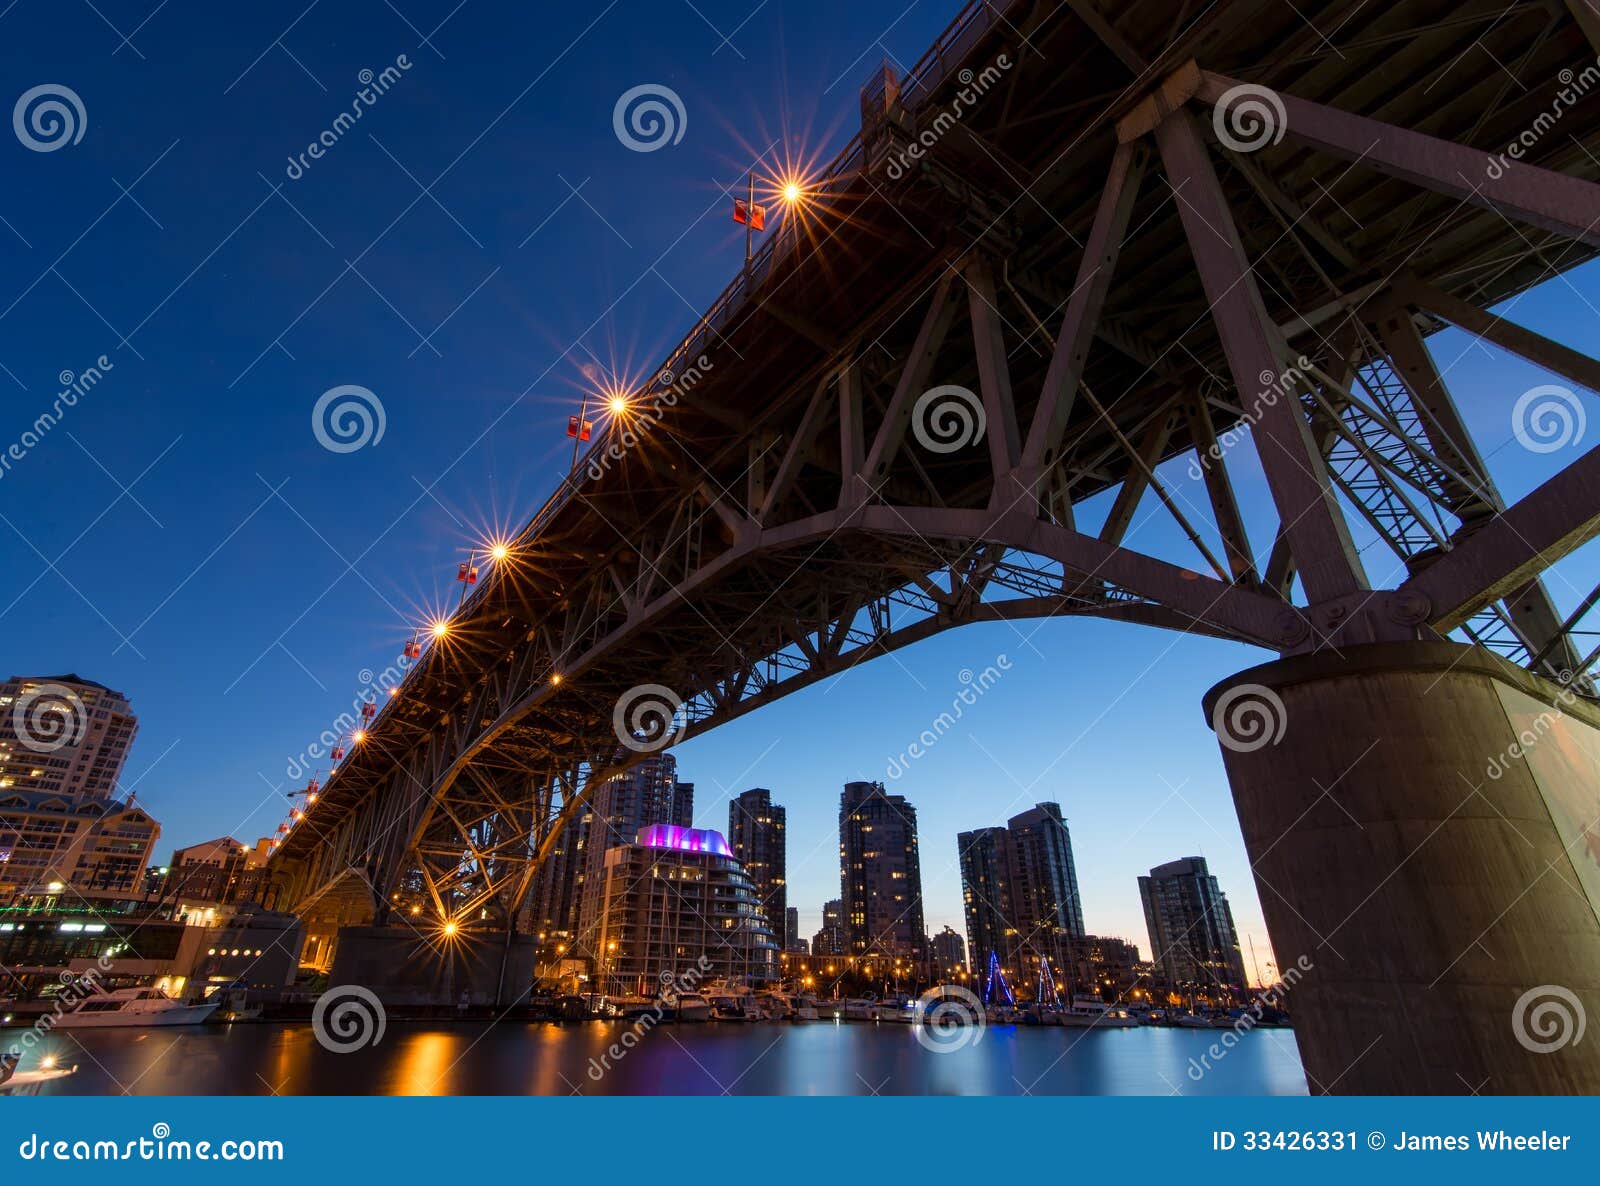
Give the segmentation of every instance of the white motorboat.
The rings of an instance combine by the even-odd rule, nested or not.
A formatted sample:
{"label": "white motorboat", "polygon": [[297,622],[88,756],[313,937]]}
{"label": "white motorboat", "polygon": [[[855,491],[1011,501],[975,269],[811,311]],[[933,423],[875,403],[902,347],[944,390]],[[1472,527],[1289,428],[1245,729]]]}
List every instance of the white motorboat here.
{"label": "white motorboat", "polygon": [[711,1006],[709,1001],[698,993],[685,992],[662,998],[666,1006],[671,1012],[673,1019],[679,1022],[705,1022],[711,1019]]}
{"label": "white motorboat", "polygon": [[18,1071],[16,1067],[20,1061],[20,1053],[0,1054],[0,1095],[37,1095],[41,1085],[74,1074],[78,1070],[76,1063],[68,1069],[58,1066],[53,1056],[47,1056],[41,1060],[37,1068],[29,1071]]}
{"label": "white motorboat", "polygon": [[901,999],[890,999],[880,1002],[878,1009],[878,1020],[885,1022],[911,1024],[918,1021],[916,1001]]}
{"label": "white motorboat", "polygon": [[812,1021],[819,1020],[821,1013],[816,999],[808,995],[801,994],[794,997],[794,1007],[791,1019],[795,1021]]}
{"label": "white motorboat", "polygon": [[878,1021],[879,1013],[877,1002],[861,999],[847,999],[841,1003],[838,1013],[845,1021]]}
{"label": "white motorboat", "polygon": [[1081,995],[1073,996],[1070,1008],[1057,1012],[1058,1024],[1068,1027],[1081,1028],[1126,1028],[1138,1026],[1141,1022],[1124,1008],[1108,1006],[1097,997]]}
{"label": "white motorboat", "polygon": [[196,1025],[203,1023],[221,1006],[220,999],[190,1005],[173,998],[158,987],[121,989],[87,998],[75,1009],[58,1017],[51,1027],[59,1029]]}

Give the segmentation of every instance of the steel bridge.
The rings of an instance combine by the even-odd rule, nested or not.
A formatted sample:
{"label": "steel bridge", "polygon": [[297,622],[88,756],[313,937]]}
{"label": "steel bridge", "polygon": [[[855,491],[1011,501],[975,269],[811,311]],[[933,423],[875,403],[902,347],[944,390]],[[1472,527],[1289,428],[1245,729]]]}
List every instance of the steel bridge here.
{"label": "steel bridge", "polygon": [[[403,886],[421,890],[435,918],[509,928],[556,836],[594,787],[659,743],[681,741],[867,660],[971,621],[1096,616],[1237,640],[1302,661],[1454,637],[1530,672],[1532,684],[1587,693],[1598,640],[1583,621],[1595,595],[1563,617],[1539,574],[1600,531],[1600,450],[1581,456],[1516,505],[1505,504],[1424,340],[1453,324],[1584,393],[1600,391],[1600,363],[1486,310],[1592,257],[1600,246],[1600,99],[1581,93],[1599,80],[1600,19],[1591,0],[998,1],[970,4],[910,72],[883,69],[861,92],[861,131],[588,453],[453,617],[275,853],[287,905],[304,912],[356,886],[380,925]],[[1174,562],[1125,544],[1136,508],[1161,505],[1193,547]],[[654,736],[618,730],[641,685],[655,685],[678,716]],[[1272,503],[1242,508],[1228,470],[1241,449],[1259,458]],[[1160,466],[1187,457],[1203,479],[1203,507],[1175,492]],[[1394,556],[1357,555],[1346,514],[1358,515]],[[1111,511],[1095,530],[1079,529],[1076,507],[1106,493]],[[1263,887],[1276,946],[1286,939]]]}

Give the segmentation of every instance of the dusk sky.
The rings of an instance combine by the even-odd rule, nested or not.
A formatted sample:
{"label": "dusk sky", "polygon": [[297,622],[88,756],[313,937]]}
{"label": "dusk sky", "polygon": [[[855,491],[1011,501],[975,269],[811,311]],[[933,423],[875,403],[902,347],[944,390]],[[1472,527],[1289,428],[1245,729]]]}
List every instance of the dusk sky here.
{"label": "dusk sky", "polygon": [[[522,525],[553,490],[572,454],[564,429],[583,392],[650,374],[740,267],[744,242],[728,198],[757,158],[766,172],[823,167],[859,126],[858,89],[883,59],[908,68],[961,7],[953,0],[910,4],[657,2],[506,6],[448,0],[358,0],[245,6],[140,0],[22,1],[0,8],[0,55],[7,107],[39,83],[69,87],[83,102],[82,140],[43,153],[0,135],[0,452],[20,439],[74,375],[100,365],[105,378],[0,476],[0,675],[82,674],[128,695],[141,727],[123,782],[164,826],[159,852],[228,833],[251,842],[283,818],[294,759],[361,693],[360,673],[389,666],[415,628],[453,602],[455,566],[468,549]],[[1239,645],[1091,619],[971,626],[825,682],[677,748],[680,776],[697,783],[697,825],[725,829],[729,795],[763,785],[789,810],[789,893],[808,937],[839,890],[836,821],[844,781],[883,778],[918,807],[928,928],[962,927],[955,835],[1055,799],[1069,818],[1089,930],[1148,943],[1134,878],[1159,862],[1204,854],[1230,897],[1252,971],[1270,949],[1202,693],[1222,678],[1273,656]],[[1519,395],[1554,378],[1451,330],[1430,342],[1507,498],[1519,496],[1593,445],[1594,427],[1545,454],[1517,443],[1511,416]],[[1600,268],[1592,265],[1543,284],[1502,311],[1514,321],[1591,352],[1600,324]],[[348,454],[326,450],[312,431],[312,406],[340,384],[370,388],[386,413],[382,441]],[[672,88],[684,105],[681,140],[650,153],[629,150],[612,126],[618,97],[645,82]],[[1010,668],[951,731],[896,779],[890,766],[978,673],[1005,655]],[[1255,546],[1264,557],[1276,522],[1248,442],[1229,456]],[[1158,501],[1147,497],[1127,542],[1182,564],[1199,561]],[[406,58],[397,78],[321,158],[291,165],[376,74]],[[1553,572],[1549,590],[1565,614],[1600,576],[1592,544]],[[1392,586],[1400,564],[1358,524],[1372,583]],[[1206,523],[1204,492],[1178,458],[1161,475]],[[1093,532],[1110,502],[1081,507],[1079,527]]]}

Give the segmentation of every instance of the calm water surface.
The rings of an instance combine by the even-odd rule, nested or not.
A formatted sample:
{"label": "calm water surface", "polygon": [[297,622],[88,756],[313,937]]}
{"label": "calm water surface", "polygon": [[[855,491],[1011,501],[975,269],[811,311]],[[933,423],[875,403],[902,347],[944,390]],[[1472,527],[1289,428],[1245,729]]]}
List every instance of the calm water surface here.
{"label": "calm water surface", "polygon": [[246,1024],[158,1030],[56,1031],[24,1061],[25,1068],[47,1051],[79,1073],[44,1088],[45,1094],[193,1094],[606,1095],[1097,1094],[1306,1094],[1306,1084],[1291,1031],[1249,1032],[1196,1080],[1192,1071],[1224,1032],[1152,1028],[1107,1031],[991,1026],[965,1047],[937,1053],[922,1046],[911,1025],[837,1023],[661,1025],[618,1058],[608,1052],[631,1027],[614,1022],[507,1024],[395,1022],[376,1046],[341,1055],[321,1047],[308,1024]]}

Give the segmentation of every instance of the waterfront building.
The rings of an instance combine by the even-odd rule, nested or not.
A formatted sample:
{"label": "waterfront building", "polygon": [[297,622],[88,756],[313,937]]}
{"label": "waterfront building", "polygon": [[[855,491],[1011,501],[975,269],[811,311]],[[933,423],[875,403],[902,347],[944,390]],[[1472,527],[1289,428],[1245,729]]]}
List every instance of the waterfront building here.
{"label": "waterfront building", "polygon": [[268,841],[261,842],[253,849],[230,837],[223,837],[174,851],[167,865],[146,874],[147,894],[160,902],[173,905],[180,911],[188,905],[254,903],[263,904],[271,890],[265,865]]}
{"label": "waterfront building", "polygon": [[593,912],[600,899],[588,889],[600,881],[607,852],[614,847],[630,845],[640,830],[658,824],[687,828],[692,820],[694,784],[678,781],[675,755],[661,752],[647,758],[625,772],[606,781],[596,788],[587,810],[573,826],[576,832],[565,842],[570,855],[548,871],[547,878],[566,877],[572,881],[569,889],[551,891],[547,883],[545,896],[552,900],[551,916],[539,930],[549,935],[567,936],[556,940],[570,958],[595,958],[593,943],[597,919]]}
{"label": "waterfront building", "polygon": [[665,979],[692,974],[700,984],[721,977],[741,977],[755,985],[778,977],[779,952],[772,928],[761,908],[757,890],[720,832],[659,824],[642,828],[632,842],[607,849],[599,876],[585,886],[584,912],[595,919],[590,990],[597,993],[654,996]]}
{"label": "waterfront building", "polygon": [[975,969],[986,969],[991,952],[997,956],[1003,969],[1014,978],[1020,956],[1014,909],[1011,900],[1012,879],[1010,838],[1005,828],[988,827],[958,834],[957,840],[970,964]]}
{"label": "waterfront building", "polygon": [[1243,993],[1246,983],[1242,957],[1228,901],[1202,857],[1188,857],[1155,867],[1138,881],[1152,948],[1152,956],[1168,986],[1181,992]]}
{"label": "waterfront building", "polygon": [[39,677],[12,677],[0,685],[0,789],[51,792],[73,798],[111,799],[137,730],[137,721],[125,695],[74,674]]}
{"label": "waterfront building", "polygon": [[986,964],[988,953],[995,952],[1008,979],[1020,987],[1035,983],[1041,962],[1047,959],[1057,978],[1067,974],[1073,959],[1072,942],[1086,934],[1069,830],[1058,803],[1044,802],[1009,819],[1005,827],[989,827],[959,834],[958,843],[970,956],[973,964]]}
{"label": "waterfront building", "polygon": [[765,913],[774,926],[781,950],[788,951],[796,932],[790,929],[786,882],[786,808],[773,803],[771,790],[754,788],[739,794],[729,802],[727,838],[734,854],[756,887]]}
{"label": "waterfront building", "polygon": [[109,904],[128,901],[139,896],[143,875],[160,833],[160,825],[130,798],[125,802],[96,795],[68,795],[52,791],[0,789],[0,901],[48,905],[52,902]]}
{"label": "waterfront building", "polygon": [[888,794],[882,783],[851,782],[844,785],[839,814],[843,931],[847,952],[857,955],[889,955],[922,962],[926,940],[915,808],[902,796]]}
{"label": "waterfront building", "polygon": [[1136,998],[1149,990],[1148,981],[1142,975],[1139,949],[1133,944],[1120,938],[1086,935],[1072,940],[1070,944],[1071,957],[1060,971],[1065,975],[1070,975],[1077,991],[1097,994],[1109,1001],[1120,1001]]}

